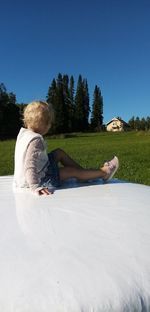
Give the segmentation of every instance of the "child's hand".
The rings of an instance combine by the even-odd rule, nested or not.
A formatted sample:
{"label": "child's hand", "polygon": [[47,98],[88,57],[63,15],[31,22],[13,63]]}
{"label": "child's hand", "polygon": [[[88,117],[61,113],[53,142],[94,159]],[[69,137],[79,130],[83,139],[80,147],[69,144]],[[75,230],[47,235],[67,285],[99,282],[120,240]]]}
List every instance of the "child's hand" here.
{"label": "child's hand", "polygon": [[53,191],[49,191],[48,188],[44,188],[39,191],[39,195],[48,195],[53,194]]}

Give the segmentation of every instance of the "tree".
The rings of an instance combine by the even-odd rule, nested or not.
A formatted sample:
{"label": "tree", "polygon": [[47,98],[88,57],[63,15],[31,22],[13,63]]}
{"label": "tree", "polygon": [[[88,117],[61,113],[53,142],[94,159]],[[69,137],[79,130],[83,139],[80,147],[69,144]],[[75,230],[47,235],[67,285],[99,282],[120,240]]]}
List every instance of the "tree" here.
{"label": "tree", "polygon": [[69,96],[72,104],[74,104],[74,80],[73,76],[70,77],[69,90]]}
{"label": "tree", "polygon": [[149,115],[146,119],[146,130],[150,130],[150,118]]}
{"label": "tree", "polygon": [[69,86],[69,98],[70,102],[69,107],[69,119],[68,121],[69,123],[68,128],[69,126],[69,131],[72,132],[75,130],[75,108],[74,93],[75,92],[74,89],[74,80],[73,76],[70,77]]}
{"label": "tree", "polygon": [[144,117],[140,120],[140,130],[146,130],[146,121]]}
{"label": "tree", "polygon": [[56,81],[57,80],[53,79],[51,85],[48,90],[48,93],[46,99],[47,97],[47,102],[53,104],[53,106],[56,99]]}
{"label": "tree", "polygon": [[77,84],[77,88],[75,98],[75,117],[76,127],[76,131],[86,131],[88,128],[88,120],[90,108],[89,107],[89,97],[87,80],[82,80],[82,76],[80,74],[78,80]]}
{"label": "tree", "polygon": [[136,131],[140,130],[140,118],[138,117],[136,117],[135,122],[135,129]]}
{"label": "tree", "polygon": [[55,132],[58,133],[63,133],[67,131],[66,113],[65,101],[64,94],[64,89],[62,76],[59,72],[57,79],[56,86],[56,97],[54,105],[55,115]]}
{"label": "tree", "polygon": [[94,131],[98,131],[102,130],[103,122],[103,100],[100,89],[96,84],[94,91],[93,100],[92,110],[91,123],[91,127]]}
{"label": "tree", "polygon": [[71,113],[71,104],[69,88],[69,79],[68,75],[64,74],[66,75],[63,75],[62,81],[64,101],[64,124],[65,132],[71,132],[72,130]]}
{"label": "tree", "polygon": [[131,130],[134,130],[135,128],[135,117],[133,116],[128,122],[129,125]]}
{"label": "tree", "polygon": [[84,98],[83,98],[84,114],[84,130],[88,130],[89,124],[89,111],[90,113],[89,97],[88,86],[87,79],[84,79],[83,82],[83,94]]}
{"label": "tree", "polygon": [[50,133],[54,133],[57,132],[56,125],[55,121],[57,117],[56,118],[57,106],[56,108],[57,102],[57,92],[56,81],[57,80],[53,79],[51,84],[48,90],[48,93],[46,98],[48,103],[53,105],[54,111],[54,123],[52,125],[50,130],[49,131]]}
{"label": "tree", "polygon": [[61,74],[59,74],[57,80],[53,79],[51,85],[48,90],[47,101],[47,102],[52,104],[54,109],[54,123],[52,127],[52,129],[50,129],[50,132],[59,133],[60,129],[62,130],[62,122],[61,118],[62,110],[62,104],[63,92],[61,92],[62,86],[62,78]]}
{"label": "tree", "polygon": [[18,103],[20,104],[16,104],[19,109],[20,118],[21,124],[21,126],[24,126],[23,119],[23,115],[25,107],[29,104],[25,103],[27,104],[23,103]]}
{"label": "tree", "polygon": [[17,134],[21,125],[20,112],[18,107],[16,104],[16,98],[15,94],[11,93],[7,93],[6,86],[5,88],[4,84],[0,84],[0,138],[3,139],[13,137],[15,137]]}

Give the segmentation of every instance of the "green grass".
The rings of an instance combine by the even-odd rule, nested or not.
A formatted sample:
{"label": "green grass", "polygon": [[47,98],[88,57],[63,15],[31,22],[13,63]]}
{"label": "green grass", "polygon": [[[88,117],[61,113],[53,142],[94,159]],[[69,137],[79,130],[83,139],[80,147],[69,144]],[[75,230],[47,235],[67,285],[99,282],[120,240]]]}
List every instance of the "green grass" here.
{"label": "green grass", "polygon": [[[105,133],[79,134],[72,137],[66,136],[66,138],[61,137],[59,138],[46,138],[47,143],[49,151],[59,147],[63,149],[73,157],[77,161],[86,168],[96,168],[100,166],[106,160],[111,158],[115,154],[119,157],[120,163],[120,167],[116,175],[117,178],[147,185],[150,185],[150,132],[125,132],[123,133]],[[6,175],[13,174],[13,164],[14,162],[13,157],[15,145],[15,140],[8,141],[0,141],[0,175]]]}

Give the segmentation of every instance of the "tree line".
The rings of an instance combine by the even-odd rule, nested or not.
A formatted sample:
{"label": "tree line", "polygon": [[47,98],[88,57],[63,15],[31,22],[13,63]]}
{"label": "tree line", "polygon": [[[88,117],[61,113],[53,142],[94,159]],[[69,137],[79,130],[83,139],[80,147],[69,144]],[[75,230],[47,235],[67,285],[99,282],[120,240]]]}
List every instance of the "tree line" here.
{"label": "tree line", "polygon": [[14,93],[8,93],[4,84],[2,82],[0,85],[0,139],[4,139],[8,138],[15,137],[19,130],[21,126],[20,109],[18,105],[16,103],[16,97]]}
{"label": "tree line", "polygon": [[149,116],[145,118],[143,116],[142,118],[136,117],[133,116],[129,121],[128,123],[130,127],[131,130],[141,131],[145,131],[150,130],[150,118]]}
{"label": "tree line", "polygon": [[[73,76],[63,75],[59,73],[57,79],[53,79],[51,84],[48,90],[47,98],[47,102],[52,104],[54,108],[55,116],[55,124],[53,125],[52,132],[56,133],[77,132],[82,131],[82,132],[90,130],[101,130],[103,125],[103,99],[101,93],[100,88],[96,85],[94,89],[92,111],[91,112],[89,97],[88,84],[87,79],[83,79],[81,75],[79,75],[75,92],[75,84]],[[91,113],[91,117],[89,121],[89,116],[90,112]]]}
{"label": "tree line", "polygon": [[[62,75],[60,72],[57,77],[53,79],[48,89],[46,100],[48,103],[52,103],[55,115],[55,121],[50,132],[51,134],[55,134],[73,132],[100,131],[105,130],[105,126],[103,123],[103,99],[100,88],[96,85],[95,86],[93,94],[92,105],[90,103],[87,79],[83,78],[79,75],[76,86],[75,85],[74,76]],[[16,96],[13,92],[8,93],[5,86],[2,82],[0,85],[0,139],[3,139],[16,137],[22,124],[22,115],[24,108],[27,104],[25,103],[17,103]],[[145,118],[133,117],[128,122],[130,130],[150,130],[150,117]]]}
{"label": "tree line", "polygon": [[[57,77],[53,79],[49,88],[46,96],[46,100],[48,103],[52,103],[54,110],[55,117],[55,121],[51,130],[50,128],[50,133],[55,134],[72,132],[99,131],[103,129],[103,99],[100,88],[96,85],[94,89],[92,106],[92,110],[90,107],[89,93],[88,88],[88,84],[87,79],[83,78],[79,75],[76,88],[75,90],[75,82],[73,76],[63,75],[60,72]],[[0,139],[10,138],[16,136],[19,130],[22,125],[22,115],[24,107],[28,104],[25,103],[20,103],[20,104],[16,102],[16,95],[13,93],[8,93],[4,84],[2,82],[0,85]]]}

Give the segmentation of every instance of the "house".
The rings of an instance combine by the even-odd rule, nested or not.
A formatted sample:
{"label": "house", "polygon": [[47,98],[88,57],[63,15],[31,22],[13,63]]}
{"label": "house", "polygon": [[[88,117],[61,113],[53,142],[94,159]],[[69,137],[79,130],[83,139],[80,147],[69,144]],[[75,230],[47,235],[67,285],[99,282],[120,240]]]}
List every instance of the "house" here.
{"label": "house", "polygon": [[113,119],[106,124],[106,129],[107,131],[111,131],[115,132],[128,130],[129,128],[129,126],[125,121],[118,117],[119,118],[114,117]]}

